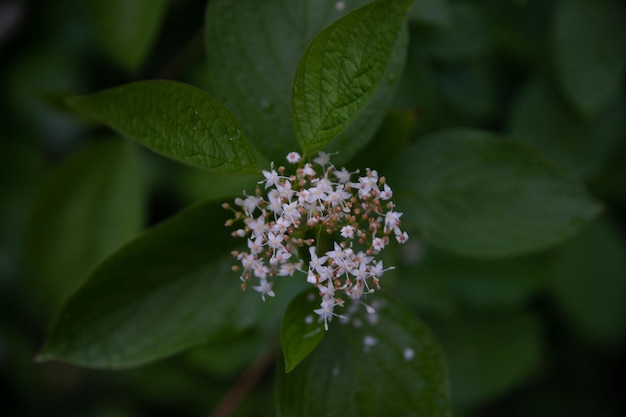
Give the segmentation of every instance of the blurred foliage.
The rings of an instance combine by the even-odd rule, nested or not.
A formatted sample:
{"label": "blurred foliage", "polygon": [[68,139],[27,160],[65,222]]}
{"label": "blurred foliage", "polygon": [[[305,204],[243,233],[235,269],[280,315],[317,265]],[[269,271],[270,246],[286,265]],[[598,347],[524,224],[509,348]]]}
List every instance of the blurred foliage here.
{"label": "blurred foliage", "polygon": [[[457,416],[624,416],[626,408],[620,388],[626,369],[626,127],[625,111],[626,11],[620,0],[418,0],[410,19],[408,56],[391,109],[376,139],[356,156],[364,162],[403,152],[407,135],[412,142],[445,128],[470,127],[507,135],[533,148],[574,177],[582,179],[603,206],[603,215],[569,242],[543,252],[493,260],[467,258],[421,243],[417,235],[399,250],[403,262],[394,275],[397,293],[431,326],[445,350]],[[137,229],[143,216],[135,212],[145,206],[146,225],[153,225],[209,193],[225,197],[255,181],[242,177],[226,177],[194,170],[135,148],[120,156],[109,149],[110,131],[83,121],[65,109],[63,98],[141,79],[168,78],[207,88],[216,80],[206,80],[207,64],[201,41],[206,0],[104,2],[71,0],[39,1],[11,0],[0,3],[0,224],[0,384],[3,416],[37,416],[47,414],[105,417],[209,415],[272,342],[273,328],[197,348],[139,369],[112,372],[84,370],[61,364],[35,364],[32,359],[41,347],[51,319],[50,308],[66,296],[82,275]],[[275,416],[270,371],[265,371],[234,415]],[[105,184],[121,180],[106,174],[108,169],[121,172],[106,161],[107,155],[122,166],[124,157],[138,157],[142,173],[139,183],[124,182],[125,193],[107,197]],[[104,219],[90,220],[70,198],[80,192],[95,205],[99,199],[121,201],[110,207],[109,216],[129,215],[121,229],[112,231]],[[92,176],[103,179],[98,191],[82,187],[80,174],[70,190],[60,186],[56,197],[44,197],[59,176],[70,175],[75,164],[87,164]],[[55,234],[56,243],[43,233],[64,220],[74,227]],[[63,280],[52,284],[50,278],[69,268]],[[46,263],[34,262],[40,252],[51,256]],[[41,207],[44,200],[54,201],[56,207]],[[95,151],[106,159],[90,162]]]}

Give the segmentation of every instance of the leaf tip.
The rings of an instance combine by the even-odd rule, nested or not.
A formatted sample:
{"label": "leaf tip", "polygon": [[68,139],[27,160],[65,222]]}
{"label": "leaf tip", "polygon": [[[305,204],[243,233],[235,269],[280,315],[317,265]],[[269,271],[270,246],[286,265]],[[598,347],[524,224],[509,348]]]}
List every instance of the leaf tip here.
{"label": "leaf tip", "polygon": [[297,365],[297,363],[292,363],[291,360],[290,362],[286,356],[285,357],[285,373],[287,374],[293,371]]}

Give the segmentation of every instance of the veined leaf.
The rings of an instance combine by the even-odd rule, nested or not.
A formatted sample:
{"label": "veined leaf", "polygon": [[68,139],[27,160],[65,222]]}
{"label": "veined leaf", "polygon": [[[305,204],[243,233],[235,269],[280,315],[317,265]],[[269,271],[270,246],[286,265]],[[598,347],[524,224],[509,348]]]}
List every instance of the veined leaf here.
{"label": "veined leaf", "polygon": [[294,82],[291,101],[292,115],[296,137],[305,154],[311,154],[322,149],[349,125],[366,106],[378,86],[383,80],[394,53],[395,47],[403,31],[413,0],[378,0],[352,12],[323,30],[309,45],[299,63]]}
{"label": "veined leaf", "polygon": [[580,182],[544,160],[537,154],[519,144],[483,131],[463,129],[445,131],[420,140],[395,161],[395,168],[388,175],[391,184],[395,184],[394,197],[404,215],[402,219],[404,227],[417,229],[426,240],[451,251],[472,256],[507,256],[541,249],[558,243],[572,236],[598,212],[598,207]]}
{"label": "veined leaf", "polygon": [[112,128],[136,140],[153,151],[183,163],[215,171],[248,174],[258,173],[253,152],[245,135],[235,118],[224,106],[208,93],[186,84],[170,81],[158,80],[139,82],[112,88],[90,95],[72,98],[67,101],[74,109],[106,124]]}
{"label": "veined leaf", "polygon": [[95,368],[117,368],[135,366],[170,355],[188,347],[235,333],[251,325],[262,303],[250,292],[242,293],[231,269],[233,261],[227,250],[236,244],[224,226],[228,213],[217,203],[200,203],[185,210],[136,238],[103,262],[80,288],[68,299],[57,316],[51,332],[39,357],[40,361],[57,360]]}
{"label": "veined leaf", "polygon": [[[332,0],[301,1],[286,3],[281,0],[268,0],[261,2],[254,0],[213,0],[207,8],[205,31],[208,57],[208,72],[196,75],[198,82],[222,100],[237,115],[248,135],[252,144],[265,156],[271,160],[282,160],[288,152],[299,149],[290,118],[290,98],[293,81],[299,61],[311,40],[324,28],[356,8],[369,2],[362,0],[339,2]],[[390,104],[403,67],[407,40],[404,34],[396,44],[393,57],[386,74],[367,105],[350,126],[330,144],[329,151],[340,151],[334,159],[335,163],[342,163],[347,161],[372,138]]]}
{"label": "veined leaf", "polygon": [[448,380],[441,350],[433,336],[411,311],[394,300],[377,292],[372,303],[377,309],[377,314],[367,317],[358,314],[351,316],[349,324],[333,321],[321,344],[290,373],[285,373],[282,367],[277,371],[276,394],[278,415],[284,417],[298,416],[303,417],[361,417],[366,416],[439,417],[450,416]]}

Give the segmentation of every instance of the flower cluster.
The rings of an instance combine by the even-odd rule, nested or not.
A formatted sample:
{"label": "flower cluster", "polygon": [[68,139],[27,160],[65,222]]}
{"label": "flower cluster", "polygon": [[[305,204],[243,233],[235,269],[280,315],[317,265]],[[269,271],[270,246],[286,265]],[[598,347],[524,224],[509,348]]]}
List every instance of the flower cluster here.
{"label": "flower cluster", "polygon": [[318,288],[321,298],[320,308],[314,311],[327,328],[332,316],[343,317],[334,312],[336,307],[343,307],[346,299],[359,300],[371,314],[375,309],[363,303],[362,297],[377,290],[382,273],[394,267],[385,268],[376,256],[394,239],[403,244],[408,238],[408,234],[400,229],[400,220],[402,213],[395,211],[391,200],[392,192],[384,177],[379,177],[377,171],[369,169],[353,183],[352,176],[360,173],[336,168],[330,161],[330,155],[321,151],[312,162],[303,163],[298,153],[292,152],[286,156],[289,164],[299,164],[294,174],[287,175],[285,166],[274,167],[273,162],[269,171],[262,171],[265,179],[259,183],[254,194],[235,199],[236,208],[224,204],[235,213],[235,218],[227,222],[228,227],[239,221],[243,222],[242,228],[235,230],[233,236],[247,238],[247,251],[233,251],[233,256],[241,263],[232,268],[241,273],[242,288],[246,289],[254,277],[256,285],[251,287],[260,293],[264,301],[266,296],[273,297],[273,278],[277,276],[293,276],[296,270],[306,274],[308,282]]}

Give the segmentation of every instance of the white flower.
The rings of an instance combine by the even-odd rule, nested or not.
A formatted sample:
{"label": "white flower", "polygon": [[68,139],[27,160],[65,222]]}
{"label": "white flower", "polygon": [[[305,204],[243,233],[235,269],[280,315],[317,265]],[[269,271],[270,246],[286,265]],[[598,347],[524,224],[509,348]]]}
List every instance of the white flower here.
{"label": "white flower", "polygon": [[354,237],[354,227],[350,225],[346,225],[341,228],[341,236],[348,239],[353,239]]}
{"label": "white flower", "polygon": [[313,168],[310,163],[306,163],[303,169],[303,173],[308,176],[313,176],[316,174],[314,169]]}
{"label": "white flower", "polygon": [[381,277],[384,272],[391,269],[395,269],[392,267],[385,269],[383,267],[383,263],[384,262],[380,261],[375,264],[377,265],[371,266],[369,267],[369,271],[372,277],[377,278]]}
{"label": "white flower", "polygon": [[389,200],[392,198],[393,192],[392,194],[392,190],[385,182],[383,190],[379,194],[382,199],[385,200]]}
{"label": "white flower", "polygon": [[391,211],[390,211],[386,213],[385,218],[385,225],[386,227],[391,229],[395,229],[398,227],[402,213]]}
{"label": "white flower", "polygon": [[404,244],[408,239],[408,234],[405,232],[401,232],[403,233],[396,234],[396,238],[399,243]]}
{"label": "white flower", "polygon": [[294,164],[298,163],[301,159],[301,156],[296,152],[290,152],[287,156],[286,158],[289,163]]}
{"label": "white flower", "polygon": [[245,215],[251,215],[259,205],[262,199],[258,197],[252,196],[247,196],[245,200],[240,198],[235,199],[235,203],[243,208]]}
{"label": "white flower", "polygon": [[328,256],[324,256],[318,257],[315,252],[316,248],[312,246],[310,248],[309,246],[309,251],[311,258],[310,262],[309,263],[309,269],[311,270],[315,270],[317,271],[320,267],[321,268],[324,263],[328,258]]}
{"label": "white flower", "polygon": [[273,185],[278,185],[280,180],[280,177],[277,172],[273,169],[271,171],[267,171],[263,170],[262,172],[266,179],[265,182],[265,187],[266,189]]}
{"label": "white flower", "polygon": [[248,239],[248,246],[251,252],[252,253],[256,254],[260,253],[263,249],[263,242],[261,237],[257,237],[253,242],[251,239]]}
{"label": "white flower", "polygon": [[332,207],[337,207],[338,205],[345,206],[345,202],[351,197],[351,194],[345,191],[343,184],[339,184],[334,190],[329,193],[326,201],[330,203]]}
{"label": "white flower", "polygon": [[374,252],[380,252],[385,246],[384,240],[380,238],[374,238],[372,242],[372,248]]}
{"label": "white flower", "polygon": [[282,248],[282,242],[284,238],[284,235],[280,234],[281,233],[275,234],[271,232],[268,235],[267,240],[268,246],[273,249],[277,249]]}
{"label": "white flower", "polygon": [[345,167],[338,171],[334,171],[333,174],[337,179],[340,183],[344,184],[349,182],[351,177],[351,173],[347,171]]}
{"label": "white flower", "polygon": [[296,202],[292,202],[288,204],[284,204],[282,208],[283,210],[283,215],[286,219],[290,221],[290,224],[296,224],[296,220],[300,219],[301,215],[298,209],[298,206]]}
{"label": "white flower", "polygon": [[[288,220],[283,217],[279,217],[274,223],[271,228],[271,231],[275,233],[281,233],[283,234],[287,232],[288,228],[291,224]],[[281,211],[282,213],[282,209],[281,207]]]}
{"label": "white flower", "polygon": [[318,157],[314,159],[315,163],[322,166],[323,167],[330,163],[330,154],[323,152],[318,152]]}
{"label": "white flower", "polygon": [[272,290],[273,283],[269,282],[264,279],[262,279],[259,286],[254,286],[253,289],[261,293],[261,295],[264,302],[265,300],[265,296],[273,297],[276,295],[275,294]]}
{"label": "white flower", "polygon": [[324,322],[325,330],[328,330],[328,322],[331,321],[333,316],[336,316],[342,318],[344,317],[334,313],[334,308],[337,304],[334,299],[330,298],[331,299],[324,299],[320,305],[322,307],[313,311],[320,316],[319,320]]}
{"label": "white flower", "polygon": [[252,231],[256,236],[261,236],[265,234],[269,229],[268,225],[265,222],[265,220],[262,216],[256,219],[251,219],[247,224],[247,225]]}

